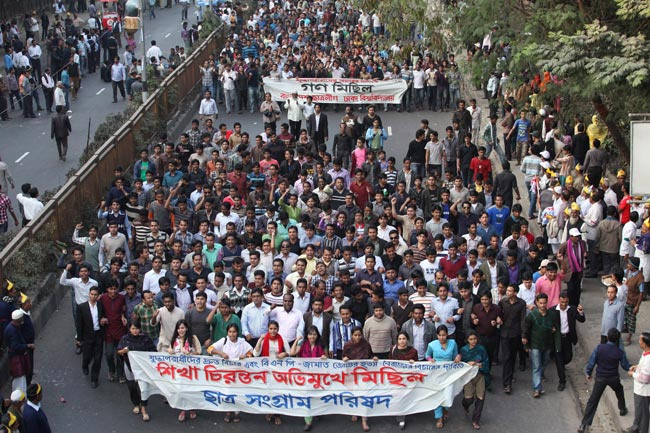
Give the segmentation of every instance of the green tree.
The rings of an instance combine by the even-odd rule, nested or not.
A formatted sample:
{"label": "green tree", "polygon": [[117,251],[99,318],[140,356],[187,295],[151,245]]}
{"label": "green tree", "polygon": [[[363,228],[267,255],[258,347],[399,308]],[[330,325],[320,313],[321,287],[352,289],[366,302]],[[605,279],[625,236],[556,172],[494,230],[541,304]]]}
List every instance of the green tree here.
{"label": "green tree", "polygon": [[[561,85],[550,88],[547,97],[553,97],[558,94],[564,99],[563,110],[583,112],[595,110],[608,127],[612,141],[621,156],[629,162],[629,125],[628,114],[632,112],[647,112],[650,108],[650,47],[647,40],[650,27],[650,3],[646,0],[609,0],[568,2],[544,0],[534,2],[507,0],[500,4],[486,0],[468,0],[457,10],[455,22],[457,39],[464,42],[480,41],[492,25],[498,25],[492,43],[509,42],[513,52],[504,66],[513,71],[550,71],[561,80]],[[483,56],[477,56],[475,62],[487,62]],[[491,56],[502,56],[497,49]]]}

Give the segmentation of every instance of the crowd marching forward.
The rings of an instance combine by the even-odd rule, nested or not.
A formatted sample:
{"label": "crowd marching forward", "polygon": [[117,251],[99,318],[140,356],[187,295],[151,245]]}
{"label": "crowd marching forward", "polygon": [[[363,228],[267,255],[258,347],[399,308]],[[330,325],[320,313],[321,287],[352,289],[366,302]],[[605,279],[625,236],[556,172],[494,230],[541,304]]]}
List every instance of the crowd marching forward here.
{"label": "crowd marching forward", "polygon": [[[125,354],[133,350],[239,358],[258,356],[351,359],[395,359],[413,362],[460,361],[479,366],[479,374],[464,387],[462,403],[478,430],[487,392],[498,388],[491,373],[499,367],[503,393],[514,393],[515,369],[532,371],[532,396],[544,396],[545,368],[553,358],[558,375],[557,391],[566,389],[566,365],[572,361],[578,323],[587,320],[580,302],[582,279],[602,277],[608,287],[602,314],[601,343],[590,357],[585,373],[595,384],[579,432],[588,429],[605,386],[615,389],[621,414],[627,413],[618,371],[619,363],[635,380],[635,424],[629,431],[648,432],[650,366],[644,355],[637,366],[630,366],[624,351],[636,332],[636,319],[650,273],[649,206],[630,196],[626,172],[607,165],[612,161],[601,145],[608,132],[595,117],[588,128],[579,116],[568,123],[557,104],[544,105],[544,86],[553,76],[533,77],[513,91],[507,71],[493,73],[485,88],[491,111],[486,126],[478,101],[461,99],[462,79],[453,56],[413,43],[390,45],[379,15],[353,10],[346,2],[263,1],[247,20],[227,3],[216,11],[232,28],[231,38],[201,67],[203,97],[197,118],[174,143],[164,131],[152,146],[142,149],[128,174],[119,166],[97,213],[107,232],[100,233],[100,224],[74,227],[72,258],[62,255],[60,283],[71,287],[76,351],[82,355],[82,370],[96,389],[105,358],[109,380],[127,384],[134,411],[145,421],[151,419]],[[292,96],[285,101],[273,101],[263,88],[262,78],[402,78],[409,85],[400,105],[364,106],[362,114],[349,105],[339,119],[337,109]],[[12,362],[13,388],[33,402],[35,384],[30,385],[33,368],[33,335],[23,333],[30,305],[13,287],[5,287],[5,340]],[[450,124],[443,133],[431,129],[425,117],[412,137],[392,137],[406,145],[402,155],[390,155],[384,144],[389,138],[378,112],[382,110],[451,110]],[[248,110],[262,114],[263,128],[244,132],[239,122],[217,125],[220,103],[229,112]],[[488,35],[471,55],[508,48],[492,46]],[[436,427],[444,428],[449,409],[441,406],[434,413]],[[180,411],[178,421],[197,418],[197,411]],[[330,138],[326,108],[336,125],[337,134]],[[240,413],[225,413],[224,422],[240,422]],[[650,334],[643,333],[638,344],[648,351]],[[522,172],[525,186],[518,183],[510,162]],[[522,206],[520,185],[529,198],[527,207]],[[305,417],[305,432],[313,428],[313,417]],[[282,424],[280,415],[267,415],[267,421]],[[361,417],[362,430],[369,431],[368,419]],[[398,417],[399,428],[405,429],[405,417]]]}

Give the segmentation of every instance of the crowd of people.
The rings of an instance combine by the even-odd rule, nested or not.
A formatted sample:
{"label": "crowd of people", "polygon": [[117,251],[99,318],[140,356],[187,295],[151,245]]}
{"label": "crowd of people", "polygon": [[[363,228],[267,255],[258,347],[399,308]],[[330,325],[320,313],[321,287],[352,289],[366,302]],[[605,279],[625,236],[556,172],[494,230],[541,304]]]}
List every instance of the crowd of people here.
{"label": "crowd of people", "polygon": [[[52,114],[59,105],[68,113],[81,90],[81,82],[98,72],[102,80],[113,85],[113,102],[117,102],[118,89],[123,99],[131,99],[142,90],[143,65],[149,65],[153,74],[160,78],[166,76],[185,60],[191,46],[198,42],[198,24],[189,25],[186,17],[179,30],[183,44],[171,48],[166,56],[154,41],[149,42],[144,60],[137,50],[136,34],[124,28],[124,1],[104,3],[83,0],[83,5],[73,2],[67,5],[60,1],[55,1],[51,10],[45,10],[39,15],[35,12],[25,14],[22,23],[17,19],[0,22],[0,44],[4,48],[3,65],[4,74],[0,75],[0,120],[7,121],[12,111],[19,109],[25,118],[37,118],[36,112],[45,111]],[[104,12],[115,12],[120,18],[109,25],[101,19]],[[151,10],[150,19],[155,18],[156,2],[143,2]],[[182,2],[183,8],[190,4],[188,0]]]}
{"label": "crowd of people", "polygon": [[[578,323],[586,320],[581,303],[583,278],[603,277],[608,286],[601,327],[602,343],[591,357],[585,373],[595,376],[595,388],[580,429],[588,428],[605,385],[621,391],[617,363],[634,374],[637,421],[632,431],[647,431],[650,372],[645,361],[631,368],[622,347],[631,344],[646,281],[650,281],[650,223],[648,206],[630,196],[626,171],[612,168],[596,118],[587,129],[580,116],[566,129],[557,107],[543,106],[540,98],[529,98],[541,84],[532,79],[529,90],[508,95],[508,72],[491,76],[489,122],[483,126],[483,113],[476,99],[462,100],[462,80],[453,56],[414,43],[389,45],[379,15],[357,11],[344,2],[261,2],[245,22],[239,10],[224,3],[216,11],[233,31],[225,46],[201,67],[203,96],[198,117],[175,144],[164,131],[153,145],[142,149],[128,174],[118,166],[94,225],[74,227],[72,260],[62,255],[60,283],[71,287],[76,349],[92,387],[98,387],[103,358],[108,365],[108,380],[127,384],[134,412],[147,422],[151,418],[125,355],[130,351],[156,351],[240,359],[256,356],[328,358],[346,360],[374,358],[422,362],[465,362],[480,367],[477,376],[464,387],[462,404],[478,430],[486,395],[497,387],[491,373],[499,366],[502,392],[513,393],[516,365],[524,372],[531,363],[533,398],[544,396],[545,368],[552,358],[556,364],[559,393],[566,388],[566,365],[572,361]],[[400,105],[387,106],[345,107],[331,141],[325,105],[293,96],[286,101],[273,101],[263,88],[263,78],[402,78],[409,85]],[[402,154],[390,155],[380,110],[451,110],[450,125],[440,134],[423,118]],[[256,131],[245,132],[239,122],[216,125],[220,104],[229,112],[248,110],[262,114],[263,125]],[[14,389],[27,390],[29,368],[13,371]],[[450,414],[441,406],[434,411],[435,426],[442,429]],[[180,411],[177,420],[195,419],[197,411]],[[240,413],[225,413],[224,422],[240,422]],[[525,187],[511,170],[511,161],[523,173]],[[524,210],[520,187],[525,188],[529,206]],[[267,415],[267,421],[282,424],[280,415]],[[649,347],[650,336],[642,334],[639,345]],[[312,429],[314,418],[305,417],[305,431]],[[19,349],[24,361],[32,343]],[[362,430],[369,431],[368,418],[361,417]],[[406,427],[405,417],[397,417],[399,428]],[[8,337],[20,339],[20,331],[12,330]],[[622,416],[628,410],[619,400]]]}

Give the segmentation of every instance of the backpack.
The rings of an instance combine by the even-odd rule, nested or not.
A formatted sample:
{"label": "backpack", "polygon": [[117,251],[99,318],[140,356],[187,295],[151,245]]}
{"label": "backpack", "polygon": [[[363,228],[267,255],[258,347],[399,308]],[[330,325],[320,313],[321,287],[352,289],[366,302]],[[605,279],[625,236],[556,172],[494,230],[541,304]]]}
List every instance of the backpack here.
{"label": "backpack", "polygon": [[556,218],[554,218],[548,222],[546,226],[547,234],[548,238],[555,238],[558,236],[559,232],[559,227],[558,222]]}

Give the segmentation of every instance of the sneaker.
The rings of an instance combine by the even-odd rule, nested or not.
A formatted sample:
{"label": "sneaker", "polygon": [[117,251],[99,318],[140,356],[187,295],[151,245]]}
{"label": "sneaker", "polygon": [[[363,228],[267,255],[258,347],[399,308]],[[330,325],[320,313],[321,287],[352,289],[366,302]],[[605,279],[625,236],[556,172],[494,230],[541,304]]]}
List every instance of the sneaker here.
{"label": "sneaker", "polygon": [[505,388],[504,386],[504,390],[503,388],[504,393],[509,394],[511,393],[511,388],[510,386],[506,386]]}
{"label": "sneaker", "polygon": [[404,430],[405,428],[405,422],[403,421],[401,422],[399,422],[399,426],[400,430]]}

